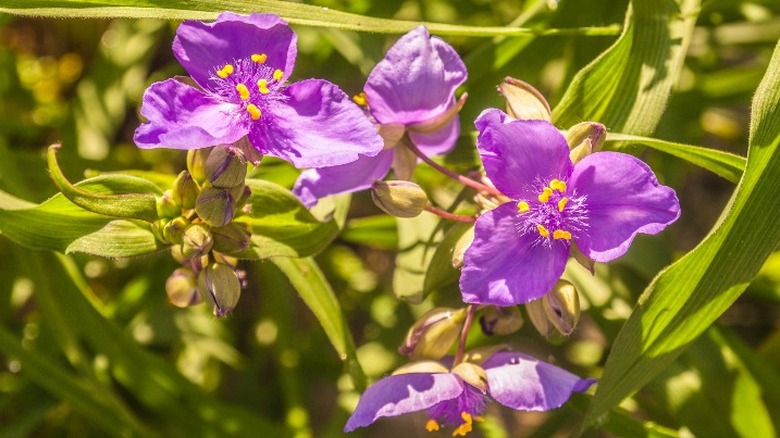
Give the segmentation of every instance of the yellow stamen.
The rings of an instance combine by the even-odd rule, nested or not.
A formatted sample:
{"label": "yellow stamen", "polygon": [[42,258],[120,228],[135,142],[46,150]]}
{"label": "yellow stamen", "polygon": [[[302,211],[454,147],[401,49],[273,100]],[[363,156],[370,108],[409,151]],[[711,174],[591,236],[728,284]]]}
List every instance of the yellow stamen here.
{"label": "yellow stamen", "polygon": [[518,211],[519,213],[523,213],[529,211],[530,207],[528,203],[524,201],[520,201],[517,205]]}
{"label": "yellow stamen", "polygon": [[267,55],[264,53],[260,54],[252,54],[250,59],[254,62],[261,64],[265,63],[267,59]]}
{"label": "yellow stamen", "polygon": [[261,94],[267,94],[269,93],[268,84],[266,79],[261,79],[257,81],[257,83],[258,89]]}
{"label": "yellow stamen", "polygon": [[253,104],[249,104],[246,108],[247,112],[249,112],[252,119],[253,120],[259,120],[262,114],[261,110],[255,105]]}
{"label": "yellow stamen", "polygon": [[248,100],[250,97],[250,93],[247,87],[247,86],[242,83],[240,83],[235,86],[236,91],[238,91],[239,95],[242,100]]}
{"label": "yellow stamen", "polygon": [[273,74],[273,78],[278,82],[281,81],[282,78],[284,74],[282,70],[278,69],[276,69]]}
{"label": "yellow stamen", "polygon": [[559,212],[563,212],[563,211],[569,200],[567,197],[564,197],[560,199],[557,204],[558,210]]}
{"label": "yellow stamen", "polygon": [[550,197],[553,193],[552,189],[548,187],[545,187],[542,192],[538,197],[539,201],[544,203],[548,202]]}
{"label": "yellow stamen", "polygon": [[217,74],[220,78],[224,79],[234,72],[234,67],[230,64],[226,64],[226,65],[221,68],[221,69],[217,70]]}
{"label": "yellow stamen", "polygon": [[428,432],[438,431],[440,429],[440,425],[433,419],[429,419],[426,424],[425,427]]}
{"label": "yellow stamen", "polygon": [[562,230],[563,229],[558,229],[554,231],[553,236],[554,239],[557,240],[561,239],[570,240],[572,236],[570,232]]}
{"label": "yellow stamen", "polygon": [[547,228],[540,224],[536,226],[538,232],[541,236],[545,238],[549,237],[549,233],[550,234]]}
{"label": "yellow stamen", "polygon": [[473,430],[472,423],[472,416],[466,412],[462,412],[461,416],[464,421],[464,423],[459,426],[454,430],[452,435],[453,437],[460,436],[465,436]]}
{"label": "yellow stamen", "polygon": [[353,101],[358,105],[362,106],[366,106],[367,104],[367,97],[365,93],[361,92],[353,97]]}
{"label": "yellow stamen", "polygon": [[565,182],[557,179],[553,179],[550,183],[549,187],[560,192],[562,192],[566,191],[567,186]]}

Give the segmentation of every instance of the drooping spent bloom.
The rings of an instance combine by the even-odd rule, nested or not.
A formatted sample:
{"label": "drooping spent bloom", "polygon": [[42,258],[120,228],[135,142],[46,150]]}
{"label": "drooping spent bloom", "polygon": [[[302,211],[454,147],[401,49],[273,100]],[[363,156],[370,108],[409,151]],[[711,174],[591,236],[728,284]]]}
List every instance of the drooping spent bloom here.
{"label": "drooping spent bloom", "polygon": [[[510,352],[499,352],[490,356],[479,366],[468,363],[461,364],[449,371],[442,365],[432,362],[424,362],[432,372],[412,372],[388,376],[378,381],[364,392],[355,411],[349,419],[344,430],[348,432],[371,424],[380,418],[425,410],[429,418],[425,426],[428,431],[438,430],[442,427],[454,427],[453,436],[464,436],[472,430],[473,422],[481,420],[487,404],[491,398],[503,405],[516,410],[533,411],[545,411],[557,408],[567,401],[573,392],[584,392],[594,383],[595,379],[581,379],[565,370],[520,353]],[[470,365],[465,373],[457,372],[462,365]],[[475,373],[481,374],[474,380]]]}
{"label": "drooping spent bloom", "polygon": [[144,94],[141,113],[148,121],[137,128],[134,138],[140,148],[196,149],[218,145],[231,145],[246,137],[255,151],[284,159],[299,167],[317,167],[338,165],[356,160],[360,156],[373,156],[381,151],[383,142],[361,109],[336,85],[322,79],[310,79],[285,85],[293,70],[297,53],[297,36],[284,20],[273,14],[253,14],[245,16],[224,12],[212,23],[185,21],[178,27],[173,44],[173,53],[194,81],[194,86],[175,78],[152,84]]}
{"label": "drooping spent bloom", "polygon": [[406,133],[422,152],[429,156],[444,154],[453,148],[460,132],[460,125],[457,113],[466,100],[455,101],[455,91],[467,78],[466,68],[456,51],[440,38],[432,37],[425,27],[420,26],[401,37],[388,51],[384,59],[375,66],[368,78],[364,88],[364,100],[385,141],[385,150],[375,156],[363,155],[356,161],[346,165],[308,170],[302,173],[293,190],[306,206],[312,206],[321,198],[328,195],[352,192],[369,188],[373,181],[385,178],[392,166],[396,169],[397,179],[407,179],[410,175],[408,162],[417,162],[405,148],[396,147]]}
{"label": "drooping spent bloom", "polygon": [[574,164],[569,157],[569,145],[555,126],[544,120],[514,120],[500,110],[490,109],[483,112],[474,123],[479,131],[477,145],[487,175],[498,190],[511,199],[479,217],[475,223],[475,239],[466,251],[460,281],[464,302],[507,306],[529,302],[545,295],[563,273],[573,242],[584,255],[597,262],[608,262],[624,254],[637,234],[657,234],[680,216],[679,202],[673,189],[659,184],[652,170],[644,163],[631,155],[615,152],[598,152],[591,154]]}

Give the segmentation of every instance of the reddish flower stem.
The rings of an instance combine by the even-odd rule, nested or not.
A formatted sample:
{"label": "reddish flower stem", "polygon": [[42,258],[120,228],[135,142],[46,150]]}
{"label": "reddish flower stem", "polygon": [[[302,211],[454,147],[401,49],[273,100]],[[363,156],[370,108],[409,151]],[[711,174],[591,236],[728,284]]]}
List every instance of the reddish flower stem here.
{"label": "reddish flower stem", "polygon": [[467,312],[465,320],[461,329],[457,351],[453,363],[453,367],[457,365],[462,362],[465,355],[465,346],[469,330],[474,320],[477,309],[476,305],[471,304],[467,308]]}
{"label": "reddish flower stem", "polygon": [[436,215],[449,220],[464,222],[469,223],[473,223],[477,220],[474,216],[462,215],[457,214],[448,212],[444,210],[438,208],[430,204],[425,205],[425,210]]}

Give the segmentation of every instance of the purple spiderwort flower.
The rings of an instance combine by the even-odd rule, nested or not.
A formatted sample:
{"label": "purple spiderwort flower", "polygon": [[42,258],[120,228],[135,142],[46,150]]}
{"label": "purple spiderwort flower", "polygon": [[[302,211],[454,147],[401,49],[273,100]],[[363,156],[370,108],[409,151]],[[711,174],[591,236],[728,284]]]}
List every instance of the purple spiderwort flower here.
{"label": "purple spiderwort flower", "polygon": [[466,251],[460,281],[464,302],[505,306],[526,303],[546,294],[563,273],[573,241],[584,255],[597,262],[610,261],[624,255],[637,233],[657,234],[680,216],[679,202],[673,189],[659,184],[652,170],[644,163],[631,155],[615,152],[596,152],[573,164],[569,157],[569,145],[555,126],[544,120],[514,120],[498,109],[488,109],[474,122],[479,132],[477,144],[486,173],[496,187],[511,200],[480,216],[476,221],[474,241]]}
{"label": "purple spiderwort flower", "polygon": [[512,352],[499,352],[492,355],[481,364],[487,378],[486,386],[481,389],[467,382],[457,373],[449,372],[442,366],[440,372],[419,372],[393,375],[382,378],[365,391],[344,430],[348,432],[371,424],[381,417],[387,417],[425,410],[429,418],[425,428],[430,431],[438,430],[442,426],[455,426],[453,436],[463,435],[472,430],[472,421],[479,421],[490,398],[512,409],[528,411],[545,411],[557,408],[567,401],[573,392],[584,392],[597,381],[591,378],[581,379],[565,370],[523,354]]}
{"label": "purple spiderwort flower", "polygon": [[155,148],[192,149],[220,145],[233,144],[246,137],[257,152],[274,156],[290,161],[297,167],[317,167],[338,165],[356,160],[360,156],[373,156],[381,151],[383,142],[360,108],[337,86],[322,79],[310,79],[284,86],[292,72],[297,54],[297,36],[284,20],[273,14],[253,14],[245,16],[224,12],[212,23],[185,21],[178,27],[173,44],[173,53],[197,86],[192,86],[174,78],[152,84],[144,94],[141,113],[148,121],[137,128],[134,138],[139,148]]}
{"label": "purple spiderwort flower", "polygon": [[[369,188],[375,180],[383,179],[394,166],[397,173],[405,173],[395,161],[403,162],[404,158],[401,154],[410,152],[395,147],[406,133],[422,152],[429,156],[444,154],[453,148],[460,132],[460,125],[457,113],[465,101],[455,99],[455,89],[466,81],[467,73],[465,66],[456,51],[440,38],[432,37],[425,27],[419,26],[401,37],[388,51],[384,59],[375,66],[368,78],[364,88],[365,98],[369,111],[385,141],[385,149],[376,156],[363,155],[355,162],[340,166],[307,170],[302,173],[293,190],[306,206],[312,206],[322,197],[334,194],[352,192]],[[401,180],[409,175],[400,175]]]}

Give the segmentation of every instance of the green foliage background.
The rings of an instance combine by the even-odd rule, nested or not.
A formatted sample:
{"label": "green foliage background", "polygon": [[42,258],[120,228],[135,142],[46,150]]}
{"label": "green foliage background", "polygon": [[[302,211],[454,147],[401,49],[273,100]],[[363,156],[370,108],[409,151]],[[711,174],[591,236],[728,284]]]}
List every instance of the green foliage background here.
{"label": "green foliage background", "polygon": [[[364,385],[405,363],[396,349],[413,320],[433,305],[457,304],[457,274],[449,264],[448,250],[464,227],[447,227],[430,216],[399,220],[381,215],[364,193],[337,199],[334,217],[320,223],[287,193],[298,172],[285,163],[268,159],[251,174],[257,217],[245,218],[256,228],[256,249],[243,264],[250,281],[233,316],[217,321],[204,306],[180,310],[167,303],[163,282],[176,265],[154,239],[140,215],[117,220],[81,209],[56,192],[87,190],[107,196],[159,192],[184,165],[183,153],[161,150],[138,151],[132,143],[140,97],[149,82],[184,73],[169,52],[172,36],[179,19],[213,19],[220,10],[277,13],[291,22],[299,35],[299,56],[293,78],[326,77],[352,95],[359,92],[367,74],[396,37],[422,22],[457,48],[469,67],[468,101],[460,117],[465,131],[456,150],[442,163],[462,172],[478,167],[471,122],[484,108],[504,105],[494,88],[508,74],[537,86],[549,99],[561,129],[587,119],[604,123],[610,131],[606,148],[640,155],[679,196],[684,211],[680,221],[658,236],[640,238],[626,256],[597,270],[596,277],[573,265],[565,274],[580,290],[584,310],[579,329],[569,338],[546,342],[529,325],[500,341],[601,381],[596,389],[549,413],[517,413],[494,406],[474,436],[731,436],[772,437],[780,427],[780,200],[780,4],[773,0],[712,0],[410,1],[326,0],[298,3],[279,1],[120,1],[9,0],[0,9],[0,436],[338,436]],[[423,417],[407,416],[381,422],[355,436],[426,436]],[[414,176],[440,206],[458,200],[459,188],[423,165]],[[62,142],[57,157],[53,182],[47,170],[47,145]],[[473,332],[471,346],[496,342]],[[132,169],[132,176],[110,173]]]}

